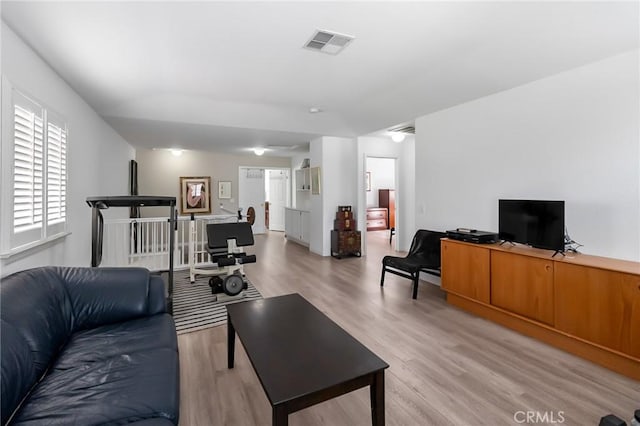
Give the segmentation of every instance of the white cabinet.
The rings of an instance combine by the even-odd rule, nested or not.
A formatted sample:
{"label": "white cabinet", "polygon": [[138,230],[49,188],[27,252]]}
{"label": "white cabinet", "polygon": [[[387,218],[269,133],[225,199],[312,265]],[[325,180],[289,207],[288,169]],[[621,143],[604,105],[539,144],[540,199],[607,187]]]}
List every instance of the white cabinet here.
{"label": "white cabinet", "polygon": [[297,191],[304,191],[309,192],[311,189],[311,185],[310,170],[308,167],[303,169],[299,169],[295,170],[295,185]]}
{"label": "white cabinet", "polygon": [[285,237],[289,240],[307,246],[309,245],[310,212],[306,211],[289,208],[285,208]]}
{"label": "white cabinet", "polygon": [[310,241],[310,212],[306,211],[301,211],[300,218],[300,237],[301,241],[307,245],[309,245]]}
{"label": "white cabinet", "polygon": [[287,238],[299,236],[300,232],[299,233],[300,225],[300,211],[293,209],[285,208],[285,235]]}

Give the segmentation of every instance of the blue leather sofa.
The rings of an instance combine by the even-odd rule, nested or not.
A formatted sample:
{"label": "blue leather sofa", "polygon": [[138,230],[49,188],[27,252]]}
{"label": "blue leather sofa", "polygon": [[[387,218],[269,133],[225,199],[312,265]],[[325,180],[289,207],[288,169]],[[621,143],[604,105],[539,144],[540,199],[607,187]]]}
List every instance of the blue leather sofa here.
{"label": "blue leather sofa", "polygon": [[178,424],[179,410],[179,365],[176,330],[172,317],[166,311],[164,284],[160,277],[150,275],[145,268],[92,268],[44,267],[19,272],[3,279],[0,286],[1,354],[1,410],[2,425],[102,425],[106,424],[167,425]]}

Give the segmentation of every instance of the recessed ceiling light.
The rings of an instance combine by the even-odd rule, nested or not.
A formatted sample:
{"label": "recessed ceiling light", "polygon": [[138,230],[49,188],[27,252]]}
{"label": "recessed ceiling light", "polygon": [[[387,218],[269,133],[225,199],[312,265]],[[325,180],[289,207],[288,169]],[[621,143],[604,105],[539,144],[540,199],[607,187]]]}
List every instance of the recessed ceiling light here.
{"label": "recessed ceiling light", "polygon": [[169,149],[169,150],[173,156],[179,157],[180,156],[183,154],[183,150],[182,149],[178,149],[172,148],[173,149]]}
{"label": "recessed ceiling light", "polygon": [[264,154],[265,150],[264,148],[254,148],[253,150],[255,154],[255,155],[260,156]]}
{"label": "recessed ceiling light", "polygon": [[310,107],[308,112],[313,114],[322,112],[322,110],[320,108],[316,107]]}
{"label": "recessed ceiling light", "polygon": [[394,133],[391,135],[391,139],[395,142],[398,143],[402,142],[405,138],[405,134],[401,133]]}

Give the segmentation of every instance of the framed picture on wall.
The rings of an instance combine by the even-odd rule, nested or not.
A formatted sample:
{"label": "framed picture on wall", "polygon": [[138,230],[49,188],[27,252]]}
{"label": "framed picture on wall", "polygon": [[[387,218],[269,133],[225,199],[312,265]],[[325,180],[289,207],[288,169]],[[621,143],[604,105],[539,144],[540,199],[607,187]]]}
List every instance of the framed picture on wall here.
{"label": "framed picture on wall", "polygon": [[320,167],[314,167],[310,169],[311,189],[311,193],[315,195],[321,194],[320,193]]}
{"label": "framed picture on wall", "polygon": [[211,214],[211,193],[210,189],[211,177],[180,177],[180,215],[199,214]]}
{"label": "framed picture on wall", "polygon": [[365,177],[365,183],[366,191],[371,191],[371,172],[366,172]]}
{"label": "framed picture on wall", "polygon": [[230,199],[231,197],[231,181],[219,181],[218,186],[218,199]]}

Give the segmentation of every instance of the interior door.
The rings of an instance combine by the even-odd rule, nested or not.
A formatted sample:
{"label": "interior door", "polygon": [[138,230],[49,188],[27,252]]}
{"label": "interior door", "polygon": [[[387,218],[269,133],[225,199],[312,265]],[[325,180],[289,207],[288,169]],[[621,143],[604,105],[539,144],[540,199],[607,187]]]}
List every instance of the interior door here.
{"label": "interior door", "polygon": [[248,208],[253,207],[256,214],[254,223],[252,229],[254,234],[260,234],[265,233],[265,170],[258,168],[239,167],[239,207],[242,208],[242,214],[246,215]]}
{"label": "interior door", "polygon": [[268,170],[269,182],[269,229],[273,231],[285,231],[285,208],[287,203],[288,183],[288,172],[285,170]]}

